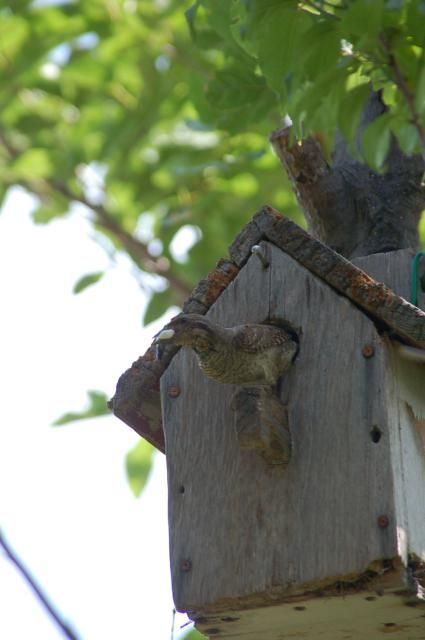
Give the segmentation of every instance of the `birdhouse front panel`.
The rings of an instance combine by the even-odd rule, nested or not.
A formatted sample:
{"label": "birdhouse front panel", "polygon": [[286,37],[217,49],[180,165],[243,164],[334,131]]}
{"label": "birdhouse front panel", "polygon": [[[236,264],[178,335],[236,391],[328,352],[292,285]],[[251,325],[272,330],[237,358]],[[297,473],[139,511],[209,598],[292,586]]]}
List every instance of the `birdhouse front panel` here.
{"label": "birdhouse front panel", "polygon": [[[170,545],[173,591],[177,609],[188,611],[217,611],[240,607],[252,607],[279,602],[285,594],[294,594],[354,577],[365,576],[381,561],[399,556],[396,522],[387,409],[388,348],[369,317],[271,243],[261,242],[262,259],[253,255],[206,316],[222,327],[273,321],[293,328],[299,337],[299,353],[279,384],[278,394],[285,411],[292,444],[289,462],[277,463],[245,445],[235,405],[239,387],[210,380],[201,372],[194,352],[182,348],[160,380],[168,469]],[[247,424],[250,419],[249,406],[245,413]]]}

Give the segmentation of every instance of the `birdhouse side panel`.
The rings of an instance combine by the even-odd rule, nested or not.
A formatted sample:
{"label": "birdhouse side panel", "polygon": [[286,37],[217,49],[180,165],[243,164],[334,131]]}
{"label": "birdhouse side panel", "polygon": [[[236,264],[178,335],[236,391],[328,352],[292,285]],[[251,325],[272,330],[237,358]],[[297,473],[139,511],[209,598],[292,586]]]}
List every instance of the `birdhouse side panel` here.
{"label": "birdhouse side panel", "polygon": [[[251,503],[257,492],[256,481],[264,471],[264,462],[256,453],[240,451],[234,426],[234,416],[230,408],[233,397],[238,388],[234,385],[220,384],[208,378],[200,371],[195,354],[190,349],[181,349],[161,379],[163,421],[166,439],[169,503],[170,558],[174,599],[177,607],[182,610],[193,609],[217,597],[217,593],[233,595],[239,584],[228,587],[229,576],[226,567],[242,576],[246,573],[247,559],[252,555],[250,535],[245,535],[247,527],[251,526],[247,512],[252,511]],[[226,322],[211,312],[207,315],[226,326],[245,322],[262,323],[269,317],[270,273],[254,255],[220,298],[225,296]],[[242,553],[233,554],[239,531],[239,545],[243,547]],[[180,395],[171,399],[168,391],[177,387]],[[246,464],[253,473],[247,475]]]}
{"label": "birdhouse side panel", "polygon": [[378,282],[382,282],[391,288],[393,292],[402,297],[406,300],[410,302],[411,286],[411,278],[412,264],[414,253],[414,249],[405,249],[401,250],[375,254],[359,257],[352,260],[353,263],[364,271]]}
{"label": "birdhouse side panel", "polygon": [[[225,609],[239,603],[246,607],[275,602],[289,592],[335,582],[338,578],[362,574],[374,560],[393,557],[398,553],[393,508],[393,489],[388,436],[375,443],[371,434],[374,424],[386,424],[385,388],[385,348],[370,319],[275,246],[264,243],[270,264],[267,268],[254,255],[212,308],[207,316],[222,326],[264,321],[268,318],[288,320],[300,333],[300,352],[293,366],[280,383],[281,400],[288,405],[289,423],[293,441],[292,457],[287,467],[268,465],[257,452],[240,450],[231,403],[236,387],[211,381],[200,372],[194,354],[182,348],[161,380],[168,471],[170,544],[173,589],[176,605],[180,610]],[[387,515],[390,525],[382,529],[379,524],[380,515]],[[178,397],[168,397],[172,385],[180,390]],[[365,347],[373,347],[373,357],[365,357]]]}
{"label": "birdhouse side panel", "polygon": [[[276,247],[271,247],[271,285],[270,315],[284,317],[300,330],[300,351],[294,367],[287,378],[283,380],[282,397],[289,407],[289,420],[294,439],[294,453],[288,472],[296,502],[291,514],[292,534],[297,540],[294,544],[294,556],[298,557],[297,583],[340,575],[358,574],[375,559],[390,558],[397,555],[392,472],[390,465],[390,444],[388,436],[375,441],[375,426],[380,424],[385,432],[388,421],[386,401],[387,349],[371,320],[348,300],[317,279]],[[390,526],[383,529],[381,516],[385,516]],[[282,577],[286,568],[281,564]]]}
{"label": "birdhouse side panel", "polygon": [[391,434],[392,465],[394,469],[398,532],[401,553],[406,564],[410,559],[425,562],[425,395],[425,365],[409,361],[402,357],[395,346],[390,346],[391,356],[390,370],[392,383],[388,388],[388,400]]}
{"label": "birdhouse side panel", "polygon": [[[405,563],[409,562],[409,557],[425,560],[425,493],[422,489],[425,485],[425,365],[406,359],[397,349],[398,343],[387,340],[388,356],[386,376],[388,382],[386,386],[388,413],[388,432],[390,440],[399,549]],[[414,273],[413,262],[415,251],[411,248],[397,251],[358,258],[352,261],[374,278],[387,284],[394,292],[409,301],[411,294],[411,279]],[[418,269],[417,307],[425,309],[425,296],[420,286],[419,279],[424,270],[421,262]]]}

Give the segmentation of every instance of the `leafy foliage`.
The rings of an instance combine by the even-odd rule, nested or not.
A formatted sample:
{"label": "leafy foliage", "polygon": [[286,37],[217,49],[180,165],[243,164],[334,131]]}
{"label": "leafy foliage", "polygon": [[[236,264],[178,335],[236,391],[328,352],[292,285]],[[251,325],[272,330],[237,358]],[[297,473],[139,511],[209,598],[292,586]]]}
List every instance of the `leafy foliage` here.
{"label": "leafy foliage", "polygon": [[[208,29],[214,31],[215,39],[210,35],[209,41],[222,52],[208,96],[212,106],[216,124],[241,131],[249,124],[243,113],[236,119],[232,113],[240,101],[249,100],[251,87],[266,85],[255,107],[262,103],[264,116],[279,104],[281,112],[291,115],[297,137],[302,137],[322,131],[332,140],[336,129],[340,127],[348,142],[354,145],[358,122],[370,85],[376,90],[382,89],[388,112],[383,121],[367,131],[357,152],[374,168],[382,169],[392,133],[397,137],[403,149],[410,153],[421,151],[425,144],[425,75],[424,56],[425,6],[423,1],[359,0],[310,1],[284,0],[221,1],[199,0],[189,14],[190,27],[195,40]],[[251,72],[251,83],[246,81]]]}
{"label": "leafy foliage", "polygon": [[[267,135],[285,113],[290,113],[298,136],[320,131],[331,138],[337,125],[352,144],[370,81],[382,90],[390,112],[365,132],[359,152],[375,167],[382,167],[392,131],[409,153],[420,150],[425,115],[425,79],[424,54],[425,10],[423,1],[347,0],[299,2],[295,0],[198,0],[192,7],[188,3],[115,0],[111,2],[35,3],[26,0],[1,9],[0,80],[2,90],[0,139],[1,143],[2,195],[11,184],[21,184],[39,198],[34,220],[43,223],[66,214],[72,201],[84,203],[96,227],[116,249],[126,250],[140,269],[168,278],[172,291],[165,292],[162,281],[148,280],[157,291],[145,318],[148,322],[162,313],[167,304],[178,302],[223,253],[238,228],[261,205],[268,201],[299,218],[291,191],[267,145]],[[189,223],[203,232],[184,264],[175,259],[171,242],[180,228]],[[83,278],[76,291],[93,282]]]}
{"label": "leafy foliage", "polygon": [[76,421],[106,415],[110,412],[107,405],[108,399],[106,394],[100,391],[91,390],[87,392],[88,394],[88,406],[83,410],[79,412],[68,412],[53,422],[53,426],[61,426]]}
{"label": "leafy foliage", "polygon": [[[331,148],[335,127],[339,127],[355,152],[377,169],[383,165],[392,132],[407,153],[417,152],[425,143],[425,70],[424,59],[425,3],[421,0],[198,0],[194,2],[127,0],[58,3],[23,0],[1,7],[0,82],[2,94],[0,136],[1,198],[12,184],[21,184],[38,198],[34,220],[40,224],[65,215],[74,201],[82,204],[109,251],[125,250],[140,270],[160,276],[145,281],[155,294],[145,316],[145,323],[157,318],[169,304],[178,304],[225,252],[231,239],[259,206],[269,202],[300,221],[300,214],[288,184],[266,141],[269,134],[289,112],[297,136],[319,132]],[[356,131],[370,84],[382,90],[389,113],[365,130],[360,145],[355,142]],[[185,224],[201,230],[197,242],[188,250],[185,262],[177,258],[172,241]],[[82,277],[75,287],[75,293],[94,283],[99,273]]]}
{"label": "leafy foliage", "polygon": [[94,272],[96,273],[91,273],[81,277],[74,286],[73,291],[75,294],[79,293],[96,283],[103,277],[104,273],[102,272]]}
{"label": "leafy foliage", "polygon": [[[408,155],[425,149],[425,0],[197,0],[194,4],[186,0],[100,0],[64,2],[22,0],[0,5],[0,202],[11,185],[20,184],[38,199],[33,221],[42,225],[66,215],[74,202],[90,219],[99,239],[108,252],[125,251],[141,273],[143,284],[153,291],[143,322],[156,320],[171,304],[180,304],[197,281],[226,253],[228,244],[257,208],[268,202],[302,223],[301,215],[289,185],[266,139],[289,113],[297,137],[319,133],[330,150],[337,126],[356,156],[382,171],[392,133]],[[381,90],[388,111],[356,137],[361,114],[370,86]],[[131,486],[137,494],[145,482],[150,454],[142,446],[129,454],[127,465]],[[87,410],[62,415],[55,425],[106,413],[106,395],[91,390]],[[183,256],[175,250],[179,233],[186,227],[196,231],[196,237]],[[100,280],[102,272],[83,275],[73,288],[76,294]]]}
{"label": "leafy foliage", "polygon": [[145,440],[140,440],[134,448],[127,453],[126,460],[126,468],[128,480],[131,488],[136,497],[140,495],[147,481],[150,472],[153,452],[154,450],[151,444],[150,444]]}
{"label": "leafy foliage", "polygon": [[[115,0],[108,2],[37,3],[26,0],[0,8],[1,25],[0,52],[1,117],[0,134],[1,197],[12,184],[21,184],[39,200],[33,219],[39,224],[66,215],[73,201],[82,204],[108,251],[126,251],[140,270],[161,277],[144,280],[156,292],[144,321],[154,320],[169,304],[181,302],[195,284],[227,250],[228,243],[257,208],[269,200],[292,215],[298,215],[295,201],[266,141],[271,124],[266,115],[276,102],[264,79],[257,75],[248,54],[223,71],[228,87],[235,86],[236,94],[222,95],[236,122],[243,120],[242,109],[249,124],[243,132],[217,131],[204,90],[205,81],[210,81],[209,93],[214,94],[214,77],[220,54],[207,48],[200,50],[191,42],[184,11],[190,3]],[[185,224],[201,230],[197,243],[187,253],[185,262],[176,257],[172,240]],[[95,281],[95,275],[83,277],[76,285],[76,293]],[[239,95],[239,84],[245,82],[244,93]]]}
{"label": "leafy foliage", "polygon": [[183,636],[182,640],[201,640],[205,638],[205,636],[200,633],[194,628],[192,628],[187,634]]}

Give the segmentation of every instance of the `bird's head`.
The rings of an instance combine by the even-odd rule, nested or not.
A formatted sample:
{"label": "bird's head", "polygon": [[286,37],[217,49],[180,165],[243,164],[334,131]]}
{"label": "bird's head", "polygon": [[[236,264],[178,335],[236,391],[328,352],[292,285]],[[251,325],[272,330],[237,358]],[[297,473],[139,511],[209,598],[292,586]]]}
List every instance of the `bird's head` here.
{"label": "bird's head", "polygon": [[154,339],[154,343],[157,349],[157,357],[161,357],[161,346],[168,344],[172,344],[178,346],[184,346],[192,348],[196,353],[201,354],[210,351],[213,347],[216,336],[216,331],[214,326],[203,316],[196,314],[181,314],[175,318],[165,326],[163,330],[156,335]]}

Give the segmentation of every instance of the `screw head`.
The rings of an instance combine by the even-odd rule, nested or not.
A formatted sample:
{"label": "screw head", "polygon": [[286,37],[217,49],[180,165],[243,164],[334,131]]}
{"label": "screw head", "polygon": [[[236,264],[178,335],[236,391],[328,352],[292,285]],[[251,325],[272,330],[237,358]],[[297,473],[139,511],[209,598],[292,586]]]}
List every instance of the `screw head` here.
{"label": "screw head", "polygon": [[389,525],[389,519],[387,515],[380,515],[377,520],[378,526],[381,528],[387,528]]}
{"label": "screw head", "polygon": [[188,559],[184,559],[181,563],[180,567],[182,572],[189,572],[192,568],[192,562]]}
{"label": "screw head", "polygon": [[370,344],[366,345],[365,345],[362,350],[362,355],[366,358],[370,358],[374,355],[375,351],[374,346]]}
{"label": "screw head", "polygon": [[168,390],[168,396],[171,398],[175,398],[179,396],[181,392],[179,386],[177,385],[171,385]]}

